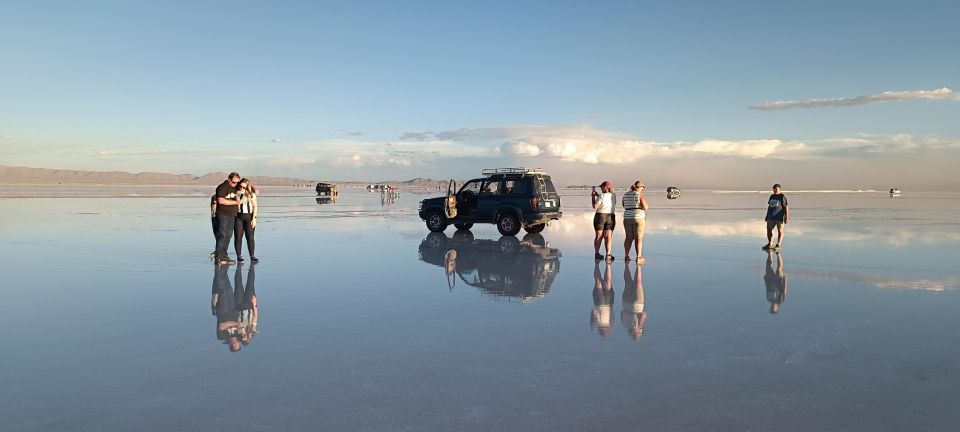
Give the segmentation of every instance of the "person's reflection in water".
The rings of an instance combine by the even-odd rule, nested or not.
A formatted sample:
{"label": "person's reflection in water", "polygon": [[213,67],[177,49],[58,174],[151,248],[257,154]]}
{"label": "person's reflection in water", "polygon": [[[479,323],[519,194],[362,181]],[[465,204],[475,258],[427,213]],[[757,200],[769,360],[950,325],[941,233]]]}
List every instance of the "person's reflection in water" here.
{"label": "person's reflection in water", "polygon": [[603,339],[611,332],[611,312],[614,302],[614,293],[611,275],[612,271],[612,261],[607,260],[604,264],[606,268],[601,276],[600,261],[595,261],[594,276],[594,282],[593,297],[594,307],[591,311],[590,321],[591,329],[596,329]]}
{"label": "person's reflection in water", "polygon": [[240,267],[236,268],[233,288],[227,274],[228,266],[217,266],[214,274],[211,303],[213,313],[216,317],[217,321],[216,331],[217,339],[226,344],[231,352],[240,351],[242,347],[248,345],[257,333],[258,315],[257,299],[255,289],[255,265],[251,265],[248,270],[246,287],[244,285]]}
{"label": "person's reflection in water", "polygon": [[[644,309],[644,290],[642,282],[642,270],[639,262],[635,261],[631,264],[625,265],[623,273],[624,281],[624,288],[622,296],[622,310],[620,314],[621,323],[626,327],[632,339],[637,340],[643,335],[647,315]],[[635,270],[631,274],[631,266]]]}
{"label": "person's reflection in water", "polygon": [[[764,277],[764,281],[766,289],[766,297],[770,304],[769,312],[772,314],[778,313],[781,305],[785,300],[787,289],[787,279],[783,269],[783,259],[780,252],[768,251],[768,256],[766,260],[766,268]],[[775,271],[773,265],[774,254],[776,257],[777,263]]]}

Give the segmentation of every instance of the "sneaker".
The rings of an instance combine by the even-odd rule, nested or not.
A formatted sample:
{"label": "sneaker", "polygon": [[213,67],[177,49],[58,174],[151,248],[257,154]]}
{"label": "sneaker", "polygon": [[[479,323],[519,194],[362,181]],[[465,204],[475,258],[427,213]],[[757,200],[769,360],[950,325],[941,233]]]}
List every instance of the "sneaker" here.
{"label": "sneaker", "polygon": [[242,262],[244,262],[244,260],[243,256],[239,255],[238,254],[237,261]]}
{"label": "sneaker", "polygon": [[626,260],[624,261],[631,261],[632,259],[630,255],[626,255],[624,259]]}
{"label": "sneaker", "polygon": [[607,255],[606,257],[606,261],[614,261],[615,259],[616,258],[612,255]]}
{"label": "sneaker", "polygon": [[256,262],[260,261],[259,260],[257,257],[253,256],[251,256],[251,261]]}
{"label": "sneaker", "polygon": [[777,245],[774,245],[770,250],[776,251],[780,251],[781,247],[778,243]]}
{"label": "sneaker", "polygon": [[595,253],[595,258],[596,260],[600,260],[604,259],[604,256],[598,253]]}
{"label": "sneaker", "polygon": [[774,247],[772,245],[768,243],[761,248],[764,250],[770,250]]}
{"label": "sneaker", "polygon": [[236,261],[228,257],[223,257],[225,258],[221,258],[218,262],[218,264],[225,265],[227,265],[234,264]]}

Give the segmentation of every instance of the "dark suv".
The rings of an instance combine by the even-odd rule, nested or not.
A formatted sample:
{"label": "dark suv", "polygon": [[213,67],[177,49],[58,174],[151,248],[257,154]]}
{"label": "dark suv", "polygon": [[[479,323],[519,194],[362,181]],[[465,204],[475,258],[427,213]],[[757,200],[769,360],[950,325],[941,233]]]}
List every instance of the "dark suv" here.
{"label": "dark suv", "polygon": [[509,168],[482,169],[483,177],[467,181],[458,191],[455,182],[451,180],[445,197],[432,198],[421,201],[419,205],[419,215],[426,223],[428,229],[433,232],[443,232],[450,223],[460,230],[468,230],[476,223],[494,223],[502,235],[515,236],[522,228],[531,233],[541,232],[550,221],[559,219],[562,215],[560,208],[560,198],[549,176],[541,169]]}

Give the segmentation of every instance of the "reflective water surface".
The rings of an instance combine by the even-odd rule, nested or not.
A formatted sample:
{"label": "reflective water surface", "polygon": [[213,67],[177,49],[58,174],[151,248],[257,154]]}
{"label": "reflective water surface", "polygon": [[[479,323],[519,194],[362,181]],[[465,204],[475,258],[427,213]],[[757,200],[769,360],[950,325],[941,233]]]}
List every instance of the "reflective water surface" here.
{"label": "reflective water surface", "polygon": [[[0,250],[3,344],[0,359],[0,417],[3,431],[338,430],[953,430],[960,419],[960,332],[960,226],[956,220],[960,193],[905,193],[894,199],[883,193],[789,193],[792,215],[781,254],[763,252],[765,194],[685,191],[678,200],[651,194],[644,250],[648,262],[594,262],[588,191],[562,190],[564,217],[541,233],[502,238],[492,225],[476,225],[471,231],[430,234],[416,215],[417,201],[429,195],[406,191],[389,200],[376,193],[342,190],[336,200],[317,201],[311,190],[265,189],[257,232],[258,264],[216,268],[207,256],[213,247],[206,190],[100,191],[53,187],[40,191],[3,189]],[[615,246],[622,244],[623,231],[614,233]]]}

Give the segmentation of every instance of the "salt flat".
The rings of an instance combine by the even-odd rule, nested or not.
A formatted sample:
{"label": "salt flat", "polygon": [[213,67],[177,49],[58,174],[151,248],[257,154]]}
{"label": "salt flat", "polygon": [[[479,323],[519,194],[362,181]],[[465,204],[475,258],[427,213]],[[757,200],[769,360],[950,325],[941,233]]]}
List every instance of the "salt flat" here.
{"label": "salt flat", "polygon": [[[97,193],[69,188],[40,192],[19,188],[0,200],[5,212],[0,220],[4,347],[0,362],[0,417],[5,431],[334,430],[951,430],[959,420],[960,354],[960,273],[958,269],[960,193],[909,193],[893,200],[884,193],[790,193],[791,220],[781,258],[763,251],[765,193],[686,192],[675,201],[651,192],[643,267],[619,259],[610,265],[594,262],[587,191],[562,190],[564,217],[539,235],[503,239],[492,225],[430,236],[416,214],[417,200],[431,195],[406,192],[392,205],[376,193],[345,191],[336,203],[318,204],[309,191],[274,188],[263,194],[257,236],[258,265],[231,266],[219,274],[207,256],[213,248],[206,191],[190,188]],[[219,278],[247,290],[253,278],[260,311],[259,333],[236,353],[218,339],[211,299]],[[787,289],[774,315],[768,291],[782,279]],[[622,230],[616,231],[614,255],[622,257]],[[643,319],[631,313],[643,302]]]}

